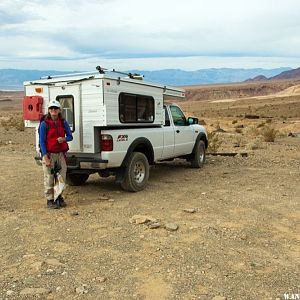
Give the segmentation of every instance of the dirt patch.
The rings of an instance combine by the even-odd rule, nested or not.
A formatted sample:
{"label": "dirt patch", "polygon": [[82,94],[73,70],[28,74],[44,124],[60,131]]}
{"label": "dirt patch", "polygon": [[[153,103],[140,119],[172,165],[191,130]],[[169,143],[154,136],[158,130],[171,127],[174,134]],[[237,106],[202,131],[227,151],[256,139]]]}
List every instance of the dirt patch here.
{"label": "dirt patch", "polygon": [[[183,103],[184,110],[204,118],[209,130],[215,130],[218,126],[224,130],[217,133],[221,142],[218,152],[247,152],[248,156],[225,157],[208,155],[205,167],[199,170],[190,168],[189,164],[180,160],[159,164],[151,168],[149,184],[144,191],[137,193],[128,193],[121,190],[112,177],[104,178],[94,175],[81,187],[69,187],[66,194],[67,208],[55,211],[47,210],[43,196],[42,170],[34,163],[34,131],[30,129],[0,128],[0,176],[1,180],[0,201],[0,298],[19,299],[203,299],[208,300],[221,295],[229,299],[283,299],[283,293],[299,293],[300,235],[299,173],[300,165],[300,137],[287,137],[288,131],[299,132],[299,116],[281,118],[290,102],[296,110],[300,99],[291,97],[280,100],[264,99],[252,101],[242,99],[234,102],[235,107],[231,107],[234,116],[227,116],[227,103],[193,102]],[[260,129],[270,124],[280,131],[274,143],[264,143]],[[147,224],[136,224],[129,221],[135,215],[142,215],[157,219],[162,226],[152,230]],[[239,110],[255,112],[263,105],[265,118],[250,120],[236,116],[243,113]],[[179,230],[169,231],[163,226],[170,223],[177,225]],[[7,119],[17,113],[7,111],[0,114]],[[274,111],[272,103],[279,109]]]}

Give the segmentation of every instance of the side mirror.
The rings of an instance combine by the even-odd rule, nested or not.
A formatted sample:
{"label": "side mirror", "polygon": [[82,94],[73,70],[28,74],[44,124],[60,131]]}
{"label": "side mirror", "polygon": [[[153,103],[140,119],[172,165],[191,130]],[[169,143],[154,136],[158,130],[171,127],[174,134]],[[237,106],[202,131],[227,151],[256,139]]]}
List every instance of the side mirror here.
{"label": "side mirror", "polygon": [[187,119],[187,124],[189,125],[198,124],[199,120],[197,119],[199,118],[189,117]]}

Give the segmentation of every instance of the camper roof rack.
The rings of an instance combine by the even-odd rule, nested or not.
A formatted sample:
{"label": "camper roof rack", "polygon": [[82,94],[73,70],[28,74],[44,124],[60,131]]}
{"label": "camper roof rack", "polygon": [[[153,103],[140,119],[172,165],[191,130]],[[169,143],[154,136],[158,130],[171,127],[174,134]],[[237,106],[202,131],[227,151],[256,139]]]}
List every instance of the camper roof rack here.
{"label": "camper roof rack", "polygon": [[139,74],[135,73],[129,73],[118,71],[117,72],[114,68],[112,71],[112,72],[121,74],[126,75],[130,78],[132,79],[143,80],[144,75]]}
{"label": "camper roof rack", "polygon": [[128,73],[120,71],[118,71],[114,69],[111,71],[105,68],[103,68],[100,66],[96,66],[96,70],[98,71],[90,72],[92,71],[87,72],[71,73],[67,74],[55,75],[49,75],[40,77],[40,79],[49,79],[60,78],[68,76],[69,77],[87,75],[95,75],[100,73],[101,74],[106,74],[106,72],[109,72],[121,74],[125,75],[132,79],[141,80],[143,80],[144,76],[144,75],[139,74],[135,73]]}
{"label": "camper roof rack", "polygon": [[68,76],[68,77],[84,75],[94,75],[98,73],[99,72],[80,72],[78,73],[63,74],[59,75],[53,75],[43,76],[39,78],[42,79],[48,79],[59,78]]}

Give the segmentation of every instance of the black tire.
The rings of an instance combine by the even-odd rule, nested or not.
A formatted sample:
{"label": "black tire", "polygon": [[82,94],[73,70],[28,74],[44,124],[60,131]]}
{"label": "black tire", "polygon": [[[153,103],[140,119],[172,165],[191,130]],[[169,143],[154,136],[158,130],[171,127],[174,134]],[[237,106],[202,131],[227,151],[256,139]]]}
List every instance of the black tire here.
{"label": "black tire", "polygon": [[81,185],[85,183],[89,177],[89,174],[83,173],[67,173],[66,178],[67,185],[68,184],[72,186],[77,186]]}
{"label": "black tire", "polygon": [[124,190],[132,192],[135,192],[143,190],[147,184],[149,176],[149,163],[147,158],[143,153],[137,152],[133,152],[129,157],[127,163],[126,169],[125,170],[124,179],[121,184],[121,186]]}
{"label": "black tire", "polygon": [[202,168],[205,162],[206,155],[206,151],[205,144],[203,140],[200,140],[196,143],[194,152],[192,154],[191,162],[191,166],[194,168]]}

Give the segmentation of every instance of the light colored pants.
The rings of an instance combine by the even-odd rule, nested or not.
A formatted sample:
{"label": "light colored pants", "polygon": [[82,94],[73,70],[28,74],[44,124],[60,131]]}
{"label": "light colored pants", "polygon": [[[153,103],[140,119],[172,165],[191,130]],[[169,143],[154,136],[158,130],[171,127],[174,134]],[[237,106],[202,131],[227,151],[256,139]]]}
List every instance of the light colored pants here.
{"label": "light colored pants", "polygon": [[50,153],[49,156],[50,154],[51,167],[47,167],[43,162],[44,182],[44,190],[45,196],[47,200],[53,200],[54,198],[54,188],[53,190],[54,184],[54,174],[53,169],[55,165],[59,171],[58,171],[62,176],[65,182],[66,178],[66,173],[67,169],[65,155],[61,152],[59,153]]}

